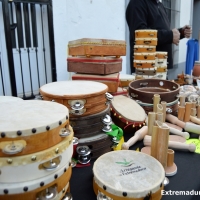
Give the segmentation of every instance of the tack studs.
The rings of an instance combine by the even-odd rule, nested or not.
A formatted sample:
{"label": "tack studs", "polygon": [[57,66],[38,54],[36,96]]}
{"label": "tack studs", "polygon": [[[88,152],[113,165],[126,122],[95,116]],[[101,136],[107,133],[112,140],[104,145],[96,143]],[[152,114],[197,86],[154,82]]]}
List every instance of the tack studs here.
{"label": "tack studs", "polygon": [[37,157],[36,156],[32,156],[31,159],[32,161],[36,161]]}
{"label": "tack studs", "polygon": [[36,133],[36,129],[34,127],[32,130],[32,133]]}
{"label": "tack studs", "polygon": [[3,138],[7,135],[3,132],[1,134],[2,139]]}
{"label": "tack studs", "polygon": [[56,148],[55,153],[58,154],[59,152],[59,148]]}
{"label": "tack studs", "polygon": [[22,133],[19,129],[19,131],[17,131],[17,135],[19,136],[23,134]]}
{"label": "tack studs", "polygon": [[8,160],[7,158],[7,163],[10,164],[12,164],[13,160],[9,158]]}

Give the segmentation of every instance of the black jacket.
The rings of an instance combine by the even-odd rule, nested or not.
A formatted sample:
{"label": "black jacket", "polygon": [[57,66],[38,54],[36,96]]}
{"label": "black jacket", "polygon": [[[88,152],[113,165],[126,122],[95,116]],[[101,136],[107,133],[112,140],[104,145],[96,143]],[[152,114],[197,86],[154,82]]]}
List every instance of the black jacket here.
{"label": "black jacket", "polygon": [[[162,3],[161,2],[157,3],[157,0],[130,0],[126,10],[126,20],[129,27],[130,35],[130,54],[131,72],[133,73],[135,70],[133,66],[133,56],[134,52],[133,48],[135,39],[135,30],[144,29],[153,29],[158,31],[158,44],[156,47],[156,51],[164,51],[168,52],[168,69],[169,69],[173,68],[172,51],[173,34],[171,29],[170,28],[170,23],[165,9]],[[178,30],[181,32],[181,29]],[[182,35],[181,38],[183,37]]]}

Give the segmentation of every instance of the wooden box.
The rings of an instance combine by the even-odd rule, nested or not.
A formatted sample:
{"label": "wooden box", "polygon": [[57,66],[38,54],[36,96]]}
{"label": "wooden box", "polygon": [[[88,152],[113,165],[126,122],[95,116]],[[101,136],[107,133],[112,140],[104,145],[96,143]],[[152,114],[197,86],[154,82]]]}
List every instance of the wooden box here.
{"label": "wooden box", "polygon": [[89,58],[85,57],[68,57],[67,60],[67,71],[70,72],[74,72],[81,73],[103,75],[115,73],[120,72],[122,69],[122,60],[121,58],[111,57],[93,57]]}
{"label": "wooden box", "polygon": [[117,73],[106,75],[99,75],[83,74],[77,73],[72,75],[72,80],[80,80],[95,81],[103,83],[108,86],[108,92],[117,92],[117,91],[119,84],[119,73]]}
{"label": "wooden box", "polygon": [[70,41],[68,43],[68,55],[77,56],[88,56],[86,57],[95,56],[117,56],[115,57],[125,56],[126,54],[126,42],[122,40],[117,40],[101,39],[83,38],[78,40]]}

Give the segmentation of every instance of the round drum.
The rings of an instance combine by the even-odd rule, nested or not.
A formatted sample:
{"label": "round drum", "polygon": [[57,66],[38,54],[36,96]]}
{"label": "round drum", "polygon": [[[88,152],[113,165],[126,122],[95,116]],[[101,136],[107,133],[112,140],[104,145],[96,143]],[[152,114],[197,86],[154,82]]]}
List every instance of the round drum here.
{"label": "round drum", "polygon": [[145,124],[146,114],[143,108],[136,102],[128,97],[121,95],[117,96],[114,96],[114,98],[112,102],[111,103],[111,117],[114,123],[118,126],[123,129],[124,132],[127,132],[134,133],[135,129],[136,129],[144,125]]}
{"label": "round drum", "polygon": [[136,68],[135,72],[137,75],[141,75],[154,76],[156,75],[156,69],[154,68],[146,68],[148,69],[144,68]]}
{"label": "round drum", "polygon": [[156,52],[156,46],[152,46],[142,45],[134,45],[134,53],[149,53],[152,52],[150,53]]}
{"label": "round drum", "polygon": [[49,148],[57,144],[69,136],[70,132],[69,127],[69,113],[68,108],[60,104],[53,102],[33,100],[22,101],[14,101],[2,102],[0,105],[0,109],[3,114],[4,115],[0,115],[0,134],[1,138],[0,149],[0,157],[14,156],[18,156],[25,155],[38,152]]}
{"label": "round drum", "polygon": [[0,103],[3,102],[16,101],[20,101],[24,99],[18,98],[20,97],[6,96],[0,96]]}
{"label": "round drum", "polygon": [[154,60],[154,62],[156,58],[155,57],[156,54],[154,53],[134,53],[134,59],[137,60]]}
{"label": "round drum", "polygon": [[168,52],[166,52],[156,51],[156,58],[159,59],[167,59],[168,57]]}
{"label": "round drum", "polygon": [[134,64],[133,62],[135,68],[154,68],[155,66],[155,60],[153,61],[154,60],[150,61],[151,60],[147,61],[139,60],[134,60]]}
{"label": "round drum", "polygon": [[167,59],[155,59],[155,67],[162,67],[160,68],[165,67],[167,66]]}
{"label": "round drum", "polygon": [[136,38],[135,41],[135,45],[143,45],[156,46],[157,44],[157,40],[159,39],[155,38]]}
{"label": "round drum", "polygon": [[[72,171],[71,166],[67,164],[55,172],[47,176],[45,176],[41,178],[30,181],[13,183],[1,183],[0,186],[0,199],[3,200],[12,200],[10,199],[17,200],[36,200],[36,199],[40,200],[49,199],[48,197],[52,197],[50,198],[55,199],[61,200],[64,195],[69,186],[69,182],[71,177]],[[31,171],[28,172],[31,173]]]}
{"label": "round drum", "polygon": [[93,182],[93,187],[94,191],[98,196],[103,195],[115,200],[124,200],[128,199],[133,200],[149,199],[154,200],[160,200],[162,197],[161,190],[164,188],[163,183],[165,176],[165,172],[163,166],[153,157],[143,153],[134,151],[126,150],[122,150],[120,151],[115,151],[107,153],[98,158],[95,162],[93,168],[93,175],[94,173]]}
{"label": "round drum", "polygon": [[83,116],[94,114],[102,111],[106,109],[106,101],[107,103],[106,93],[108,89],[107,85],[104,84],[99,82],[93,81],[82,81],[75,80],[71,81],[64,81],[49,83],[45,85],[44,85],[40,88],[40,92],[44,100],[53,101],[60,103],[66,106],[69,110],[70,116],[74,117],[78,117]]}
{"label": "round drum", "polygon": [[142,80],[138,80],[132,81],[129,85],[129,96],[135,100],[139,100],[146,103],[153,103],[153,100],[154,94],[159,94],[161,99],[161,101],[172,102],[176,100],[179,93],[180,87],[180,85],[174,82],[169,81],[160,79],[140,79]]}
{"label": "round drum", "polygon": [[120,87],[128,87],[129,83],[134,80],[135,80],[135,76],[127,74],[121,74],[121,72],[119,76],[120,82]]}
{"label": "round drum", "polygon": [[143,30],[136,30],[135,33],[135,38],[157,38],[157,30],[153,30],[145,29]]}
{"label": "round drum", "polygon": [[[23,156],[7,157],[0,157],[1,177],[1,183],[11,183],[31,181],[50,175],[54,173],[59,169],[65,166],[71,162],[71,159],[73,151],[73,134],[69,134],[71,135],[58,144],[48,149],[36,153]],[[23,176],[22,174],[23,171]]]}

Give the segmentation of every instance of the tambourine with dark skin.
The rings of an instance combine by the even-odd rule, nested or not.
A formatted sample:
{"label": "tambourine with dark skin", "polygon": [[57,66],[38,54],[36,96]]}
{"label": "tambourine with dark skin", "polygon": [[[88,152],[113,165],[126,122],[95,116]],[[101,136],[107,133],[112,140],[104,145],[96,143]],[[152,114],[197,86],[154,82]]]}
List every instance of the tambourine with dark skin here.
{"label": "tambourine with dark skin", "polygon": [[178,93],[179,95],[180,85],[174,82],[166,80],[158,79],[141,79],[133,81],[129,84],[129,96],[135,100],[140,100],[141,102],[148,103],[153,103],[153,98],[154,94],[159,94],[162,101],[171,102],[175,101],[177,98]]}

